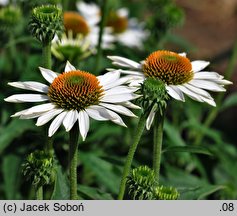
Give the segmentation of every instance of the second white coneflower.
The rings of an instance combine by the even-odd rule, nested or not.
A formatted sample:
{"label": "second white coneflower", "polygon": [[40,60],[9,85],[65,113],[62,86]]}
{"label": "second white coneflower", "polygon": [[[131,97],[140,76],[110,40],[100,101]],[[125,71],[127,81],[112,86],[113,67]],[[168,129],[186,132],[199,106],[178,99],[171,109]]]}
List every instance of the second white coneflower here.
{"label": "second white coneflower", "polygon": [[[185,102],[184,94],[193,99],[200,102],[205,102],[213,106],[216,106],[215,102],[211,95],[207,92],[209,91],[220,92],[225,91],[224,85],[233,84],[230,81],[223,79],[224,77],[216,72],[202,71],[202,70],[209,65],[209,62],[200,60],[191,61],[187,58],[185,53],[179,54],[174,52],[163,50],[152,52],[145,60],[138,63],[134,61],[123,57],[117,56],[110,56],[107,58],[111,59],[113,64],[117,66],[123,67],[129,69],[120,69],[121,73],[130,75],[132,78],[130,84],[132,86],[140,86],[141,82],[142,84],[146,78],[150,77],[155,78],[161,81],[165,84],[167,92],[171,97],[177,100]],[[150,113],[147,122],[147,129],[149,129],[152,123],[149,118],[153,118],[155,113]]]}

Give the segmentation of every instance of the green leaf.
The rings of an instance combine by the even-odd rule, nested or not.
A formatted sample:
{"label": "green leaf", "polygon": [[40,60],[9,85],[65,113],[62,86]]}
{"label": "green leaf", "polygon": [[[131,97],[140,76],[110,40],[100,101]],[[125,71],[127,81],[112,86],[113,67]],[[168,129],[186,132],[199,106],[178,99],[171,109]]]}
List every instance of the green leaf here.
{"label": "green leaf", "polygon": [[6,199],[16,199],[20,198],[16,196],[18,196],[18,190],[19,184],[20,182],[18,177],[19,177],[21,162],[21,158],[15,155],[8,155],[3,158],[3,172],[4,184],[4,188],[6,196]]}
{"label": "green leaf", "polygon": [[197,200],[204,199],[209,195],[210,195],[220,190],[226,189],[225,188],[225,186],[221,185],[200,185],[202,186],[198,186],[191,188],[187,188],[179,189],[180,195],[179,199],[184,200]]}
{"label": "green leaf", "polygon": [[208,183],[205,179],[197,177],[198,176],[193,175],[190,173],[181,169],[165,164],[165,168],[167,175],[167,177],[163,180],[162,184],[167,185],[173,186],[178,188],[187,187],[191,187],[189,188],[195,187],[198,185],[207,185]]}
{"label": "green leaf", "polygon": [[82,194],[80,195],[85,199],[102,200],[111,200],[114,198],[109,194],[104,192],[96,188],[91,187],[82,185],[78,185],[78,192]]}
{"label": "green leaf", "polygon": [[120,180],[119,176],[115,174],[114,170],[115,166],[107,161],[106,161],[102,159],[97,155],[95,153],[91,153],[79,152],[79,160],[81,160],[84,166],[91,170],[94,174],[96,177],[96,179],[99,183],[108,188],[109,191],[116,194],[118,193],[118,191]]}
{"label": "green leaf", "polygon": [[205,126],[199,122],[190,120],[190,121],[187,122],[183,124],[184,129],[185,128],[194,129],[195,133],[201,133],[208,137],[217,143],[223,143],[220,131],[215,130],[211,128]]}
{"label": "green leaf", "polygon": [[200,146],[171,146],[163,150],[163,153],[168,152],[186,152],[199,154],[203,154],[212,156],[213,155],[211,151],[208,149],[204,147]]}
{"label": "green leaf", "polygon": [[0,130],[0,153],[2,153],[6,147],[7,149],[8,145],[10,145],[13,140],[20,136],[26,131],[30,129],[34,128],[33,124],[31,121],[27,120],[28,121],[24,121],[17,119],[13,119],[8,125]]}
{"label": "green leaf", "polygon": [[164,128],[165,131],[169,139],[171,144],[177,146],[186,146],[186,144],[184,140],[182,138],[178,129],[176,128],[171,124],[167,121],[165,121]]}
{"label": "green leaf", "polygon": [[221,107],[220,108],[221,112],[222,111],[230,107],[235,106],[237,105],[237,93],[232,93],[234,94],[229,95],[224,101]]}
{"label": "green leaf", "polygon": [[56,168],[56,173],[54,189],[53,193],[51,197],[52,200],[68,200],[70,196],[69,193],[69,184],[67,176],[62,172],[62,170],[61,166],[58,165]]}

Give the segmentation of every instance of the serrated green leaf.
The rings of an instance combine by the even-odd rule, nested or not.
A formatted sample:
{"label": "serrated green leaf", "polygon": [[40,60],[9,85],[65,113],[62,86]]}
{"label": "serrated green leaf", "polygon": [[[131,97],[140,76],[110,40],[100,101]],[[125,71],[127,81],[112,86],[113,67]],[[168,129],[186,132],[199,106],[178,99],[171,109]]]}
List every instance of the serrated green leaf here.
{"label": "serrated green leaf", "polygon": [[80,195],[85,198],[84,199],[102,200],[113,200],[113,197],[108,193],[106,193],[102,191],[97,188],[87,186],[83,185],[78,185],[78,192],[82,194]]}
{"label": "serrated green leaf", "polygon": [[19,178],[18,180],[20,170],[21,162],[21,158],[15,155],[8,155],[3,158],[3,170],[4,186],[5,194],[7,199],[17,199],[18,193],[17,195],[19,184]]}
{"label": "serrated green leaf", "polygon": [[68,200],[70,196],[69,193],[69,184],[67,176],[62,172],[62,170],[61,166],[57,165],[56,172],[56,176],[55,180],[54,189],[53,193],[51,197],[52,200]]}
{"label": "serrated green leaf", "polygon": [[213,155],[211,151],[208,149],[204,147],[200,146],[171,146],[163,150],[163,153],[168,152],[186,152],[199,154],[203,154],[212,156]]}

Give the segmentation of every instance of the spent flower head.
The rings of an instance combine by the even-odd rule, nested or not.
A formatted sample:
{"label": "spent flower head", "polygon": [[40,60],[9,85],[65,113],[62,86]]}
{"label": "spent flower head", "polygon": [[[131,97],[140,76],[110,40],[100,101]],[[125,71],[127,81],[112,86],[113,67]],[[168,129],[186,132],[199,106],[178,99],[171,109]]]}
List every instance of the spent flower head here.
{"label": "spent flower head", "polygon": [[67,62],[64,72],[62,74],[58,74],[48,69],[42,68],[40,67],[41,74],[49,83],[49,85],[33,81],[19,82],[12,82],[7,84],[18,88],[38,92],[35,94],[19,94],[13,95],[5,99],[5,101],[14,103],[31,102],[48,102],[43,104],[34,106],[16,113],[11,117],[19,117],[22,119],[38,118],[36,125],[39,126],[44,125],[55,117],[49,127],[48,134],[50,138],[58,129],[62,124],[68,133],[76,122],[79,124],[80,133],[84,141],[89,129],[89,117],[101,121],[110,120],[115,123],[122,126],[126,126],[122,119],[117,113],[132,117],[136,116],[127,108],[140,108],[129,101],[139,97],[140,96],[134,93],[138,89],[135,87],[129,87],[124,84],[129,83],[129,78],[126,77],[120,78],[120,72],[116,71],[110,72],[100,76],[96,76],[90,73],[76,69],[74,66]]}
{"label": "spent flower head", "polygon": [[[216,72],[203,71],[203,69],[209,65],[209,62],[200,60],[191,61],[187,58],[185,53],[177,53],[165,50],[159,50],[152,53],[144,60],[139,63],[129,59],[123,57],[117,56],[108,56],[109,59],[111,59],[113,64],[120,67],[126,68],[128,69],[120,69],[119,71],[124,74],[128,75],[131,79],[130,86],[140,86],[148,78],[152,78],[157,79],[163,82],[169,96],[177,100],[185,102],[184,94],[185,94],[194,100],[201,102],[205,102],[213,106],[216,106],[215,102],[211,95],[207,91],[221,92],[226,91],[224,85],[232,84],[232,82],[224,79],[224,77]],[[151,118],[155,116],[151,112],[147,120],[147,128],[149,129],[152,122]],[[112,71],[115,69],[108,69]]]}

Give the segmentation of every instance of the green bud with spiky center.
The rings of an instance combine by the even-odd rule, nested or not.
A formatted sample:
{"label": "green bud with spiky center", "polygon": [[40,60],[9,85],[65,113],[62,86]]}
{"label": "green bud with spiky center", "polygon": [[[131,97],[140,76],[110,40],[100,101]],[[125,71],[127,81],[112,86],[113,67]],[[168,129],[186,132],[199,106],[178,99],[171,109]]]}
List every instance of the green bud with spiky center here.
{"label": "green bud with spiky center", "polygon": [[155,186],[153,193],[154,199],[161,200],[177,200],[180,194],[179,193],[176,188],[172,187],[158,186],[156,188]]}
{"label": "green bud with spiky center", "polygon": [[56,34],[60,39],[64,29],[63,24],[62,10],[56,6],[54,5],[43,5],[33,9],[31,19],[29,23],[29,29],[32,35],[38,39],[38,40],[44,44],[46,44],[50,43],[53,39]]}
{"label": "green bud with spiky center", "polygon": [[54,169],[54,160],[53,156],[42,151],[38,150],[28,155],[25,162],[22,166],[23,166],[23,174],[26,176],[27,180],[31,181],[32,185],[36,187],[40,187],[46,184],[49,184],[54,181],[55,170]]}
{"label": "green bud with spiky center", "polygon": [[163,115],[163,113],[166,108],[168,99],[169,99],[169,96],[165,87],[165,84],[160,80],[156,78],[150,77],[148,77],[141,85],[140,91],[139,93],[143,96],[138,99],[138,100],[139,105],[143,108],[144,113],[145,113],[149,114],[152,108],[155,112],[160,112],[160,115]]}
{"label": "green bud with spiky center", "polygon": [[22,15],[20,8],[13,6],[7,6],[9,7],[4,7],[0,9],[0,29],[3,30],[10,30],[16,26],[18,24],[20,19],[21,19]]}
{"label": "green bud with spiky center", "polygon": [[133,169],[128,177],[126,184],[129,197],[134,200],[149,200],[153,199],[153,187],[157,184],[155,174],[153,170],[146,166],[140,166],[140,167]]}

